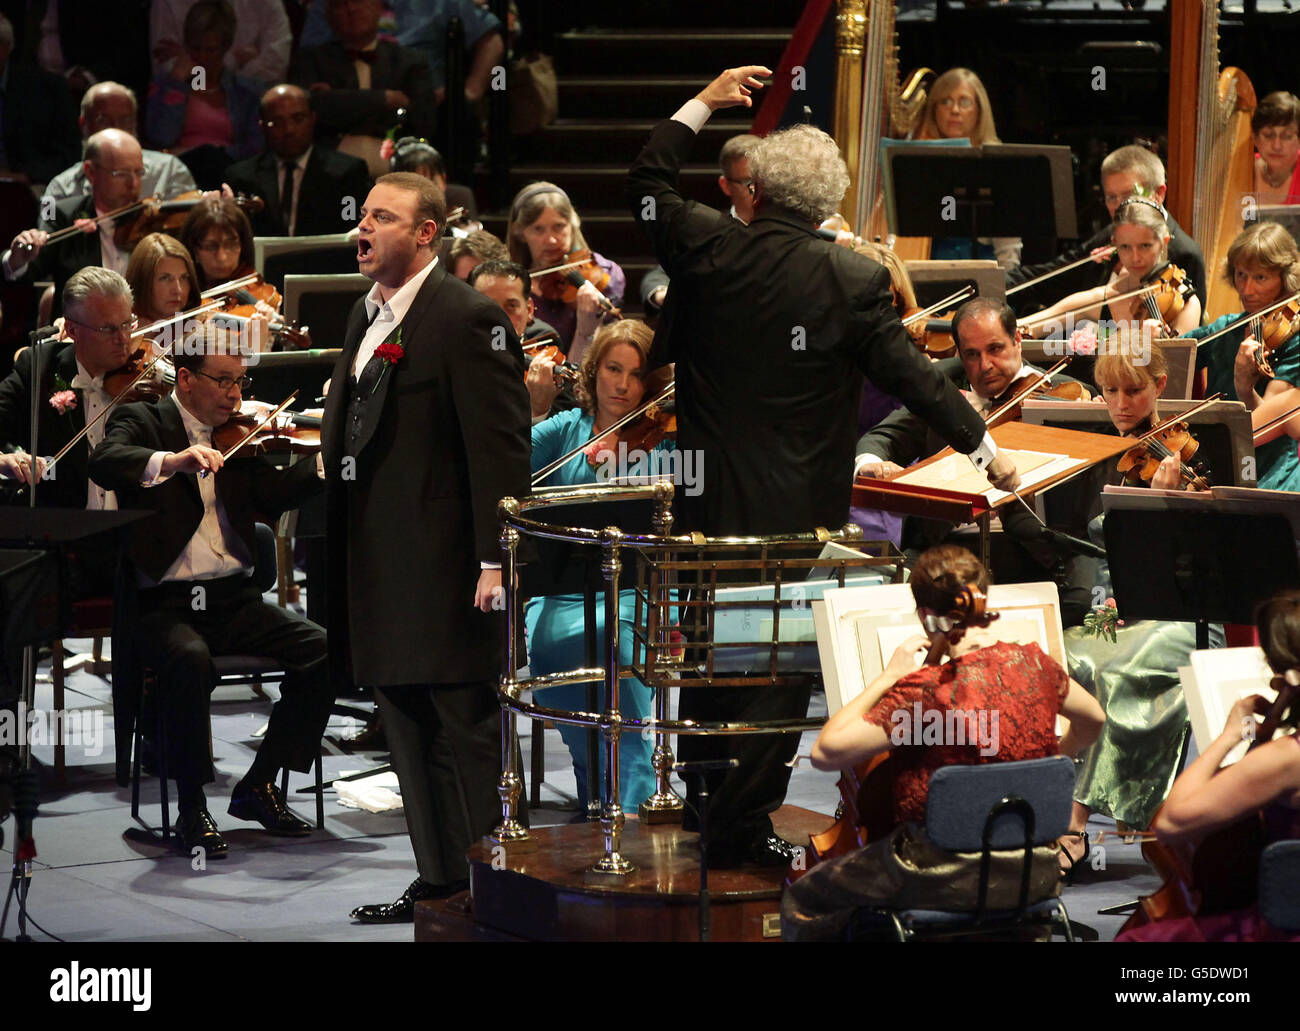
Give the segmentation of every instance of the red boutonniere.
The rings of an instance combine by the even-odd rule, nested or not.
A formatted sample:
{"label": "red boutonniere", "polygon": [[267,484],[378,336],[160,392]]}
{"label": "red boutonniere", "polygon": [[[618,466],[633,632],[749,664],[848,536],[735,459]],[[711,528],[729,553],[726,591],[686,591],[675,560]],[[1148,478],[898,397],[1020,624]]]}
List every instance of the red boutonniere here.
{"label": "red boutonniere", "polygon": [[49,403],[59,415],[65,415],[70,411],[76,409],[78,402],[75,392],[70,389],[56,391],[49,399]]}
{"label": "red boutonniere", "polygon": [[380,376],[376,381],[374,392],[382,381],[384,375],[390,367],[395,366],[403,357],[405,352],[401,342],[401,328],[400,326],[394,339],[380,344],[375,351],[375,356],[385,363]]}

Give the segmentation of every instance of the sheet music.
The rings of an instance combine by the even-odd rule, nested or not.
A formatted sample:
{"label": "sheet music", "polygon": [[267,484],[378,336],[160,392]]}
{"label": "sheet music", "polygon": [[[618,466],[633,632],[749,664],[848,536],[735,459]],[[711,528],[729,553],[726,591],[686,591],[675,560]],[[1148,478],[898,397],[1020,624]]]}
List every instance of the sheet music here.
{"label": "sheet music", "polygon": [[[975,468],[966,455],[953,453],[920,468],[910,470],[894,478],[893,482],[966,494],[983,495],[995,505],[1013,496],[1009,493],[992,488],[985,473]],[[1013,460],[1021,478],[1021,494],[1027,492],[1051,478],[1084,463],[1067,455],[1056,453],[1009,449],[999,450]]]}
{"label": "sheet music", "polygon": [[[1179,669],[1197,751],[1203,754],[1223,730],[1229,711],[1238,699],[1254,694],[1262,695],[1272,701],[1277,695],[1268,685],[1273,675],[1262,650],[1258,646],[1194,651],[1191,656],[1191,665]],[[1250,741],[1244,740],[1226,756],[1222,766],[1228,766],[1238,761],[1247,752]]]}

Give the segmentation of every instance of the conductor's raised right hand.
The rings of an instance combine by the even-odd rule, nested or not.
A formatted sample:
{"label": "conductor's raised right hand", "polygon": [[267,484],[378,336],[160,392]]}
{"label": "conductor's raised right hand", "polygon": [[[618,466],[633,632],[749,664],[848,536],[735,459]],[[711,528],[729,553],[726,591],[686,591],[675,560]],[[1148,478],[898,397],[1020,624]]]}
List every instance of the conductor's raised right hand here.
{"label": "conductor's raised right hand", "polygon": [[986,470],[986,475],[993,486],[1000,490],[1007,491],[1014,491],[1020,486],[1020,477],[1012,459],[1003,452],[999,452],[990,463]]}
{"label": "conductor's raised right hand", "polygon": [[160,471],[162,475],[168,476],[179,472],[190,473],[215,473],[223,467],[224,460],[221,452],[205,445],[196,444],[178,453],[169,453],[164,457]]}
{"label": "conductor's raised right hand", "polygon": [[726,70],[695,97],[704,103],[713,111],[734,106],[752,107],[751,90],[763,88],[765,84],[757,76],[772,76],[772,71],[764,66],[743,66]]}

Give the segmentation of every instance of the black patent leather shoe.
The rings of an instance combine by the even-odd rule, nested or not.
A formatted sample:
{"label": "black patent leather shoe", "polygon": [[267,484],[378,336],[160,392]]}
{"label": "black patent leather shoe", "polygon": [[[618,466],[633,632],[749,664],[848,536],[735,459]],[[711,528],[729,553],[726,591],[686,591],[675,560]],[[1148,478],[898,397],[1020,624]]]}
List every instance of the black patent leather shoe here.
{"label": "black patent leather shoe", "polygon": [[432,885],[417,878],[394,903],[364,905],[356,908],[350,914],[353,919],[361,923],[372,924],[414,922],[414,906],[417,901],[446,898],[468,889],[470,883],[466,880],[446,885]]}
{"label": "black patent leather shoe", "polygon": [[278,788],[272,782],[249,787],[242,785],[236,787],[228,810],[229,814],[239,819],[259,822],[270,833],[283,836],[305,836],[312,832],[312,826],[291,812],[285,804]]}
{"label": "black patent leather shoe", "polygon": [[176,829],[186,853],[193,854],[195,848],[201,848],[209,859],[225,858],[228,854],[228,845],[220,833],[212,816],[206,808],[198,808],[193,810],[183,811],[178,816]]}
{"label": "black patent leather shoe", "polygon": [[749,850],[748,860],[758,865],[767,867],[788,866],[803,854],[802,848],[774,834],[770,834],[754,841]]}

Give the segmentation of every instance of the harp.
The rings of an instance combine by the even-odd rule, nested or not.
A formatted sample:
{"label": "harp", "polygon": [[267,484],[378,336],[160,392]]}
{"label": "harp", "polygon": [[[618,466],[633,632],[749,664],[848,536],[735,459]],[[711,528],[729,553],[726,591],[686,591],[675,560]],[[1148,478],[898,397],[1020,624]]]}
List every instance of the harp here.
{"label": "harp", "polygon": [[883,135],[907,136],[926,102],[926,90],[935,73],[924,67],[899,80],[894,0],[838,0],[837,23],[837,72],[835,98],[835,134],[848,165],[851,183],[843,214],[856,233],[867,239],[878,239],[895,249],[904,260],[929,258],[929,238],[894,238],[889,234],[881,190],[879,147]]}
{"label": "harp", "polygon": [[1256,105],[1255,90],[1246,74],[1236,67],[1219,68],[1217,0],[1171,0],[1171,24],[1168,181],[1169,209],[1179,223],[1187,228],[1199,245],[1206,262],[1207,284],[1206,321],[1240,309],[1234,289],[1221,278],[1228,248],[1243,228],[1246,209],[1253,204],[1254,166],[1250,121]]}

